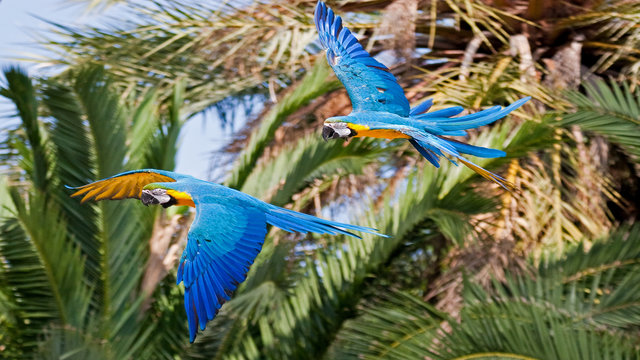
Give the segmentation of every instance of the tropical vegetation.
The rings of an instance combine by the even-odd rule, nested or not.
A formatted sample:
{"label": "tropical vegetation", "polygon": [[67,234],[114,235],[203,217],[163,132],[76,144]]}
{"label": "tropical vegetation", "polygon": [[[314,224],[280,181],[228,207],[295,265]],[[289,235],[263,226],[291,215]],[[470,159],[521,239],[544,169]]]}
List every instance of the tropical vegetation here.
{"label": "tropical vegetation", "polygon": [[[632,0],[574,2],[459,0],[329,1],[370,50],[391,67],[413,104],[432,96],[437,107],[460,105],[473,111],[530,95],[535,98],[506,119],[471,134],[469,143],[506,150],[508,158],[477,160],[516,184],[520,191],[510,193],[451,163],[435,170],[404,142],[369,139],[323,143],[319,134],[323,118],[349,112],[349,100],[319,50],[312,18],[315,0],[248,2],[127,2],[95,0],[82,2],[99,11],[127,11],[137,20],[78,30],[56,24],[57,38],[46,43],[59,70],[54,77],[30,77],[19,66],[5,69],[0,95],[14,103],[16,120],[6,124],[0,137],[0,356],[6,358],[146,358],[295,359],[299,358],[464,359],[632,359],[640,357],[640,228],[636,223],[640,193],[640,92],[639,85],[640,5]],[[229,156],[223,183],[269,202],[327,218],[377,227],[390,238],[298,236],[272,228],[248,278],[194,344],[189,344],[180,286],[175,286],[175,260],[183,245],[191,213],[183,208],[165,210],[144,207],[132,200],[113,203],[81,204],[63,187],[103,178],[123,170],[148,167],[173,170],[180,131],[194,115],[214,109],[230,124],[239,109],[265,105],[222,151]]]}

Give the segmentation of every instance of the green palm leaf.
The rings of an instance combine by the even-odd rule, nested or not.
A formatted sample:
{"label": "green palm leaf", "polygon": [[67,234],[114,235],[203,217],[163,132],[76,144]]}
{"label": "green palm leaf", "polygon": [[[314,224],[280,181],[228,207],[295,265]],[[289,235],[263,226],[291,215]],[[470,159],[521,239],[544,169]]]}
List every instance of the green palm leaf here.
{"label": "green palm leaf", "polygon": [[633,91],[626,82],[620,86],[613,82],[607,86],[606,82],[598,80],[593,84],[585,84],[586,95],[576,92],[568,93],[568,98],[576,107],[576,111],[565,115],[562,123],[567,126],[578,125],[584,130],[591,131],[606,137],[612,142],[618,144],[631,154],[636,162],[640,161],[640,87]]}
{"label": "green palm leaf", "polygon": [[293,195],[301,190],[315,179],[337,175],[361,174],[363,169],[379,157],[383,151],[391,151],[390,147],[384,148],[373,139],[355,140],[347,147],[338,142],[328,145],[316,134],[312,134],[301,139],[293,145],[283,149],[281,153],[265,165],[253,170],[241,189],[242,191],[257,197],[265,199],[275,205],[282,206],[290,202]]}
{"label": "green palm leaf", "polygon": [[19,319],[33,325],[20,329],[30,341],[24,343],[25,349],[34,346],[41,328],[49,324],[66,325],[78,328],[84,327],[88,311],[92,290],[83,279],[84,263],[79,249],[67,238],[66,225],[56,207],[37,194],[32,194],[27,206],[14,188],[12,196],[16,212],[15,217],[4,221],[2,225],[3,230],[0,236],[0,252],[4,258],[2,274],[7,286],[12,289],[12,302],[15,307],[11,310]]}
{"label": "green palm leaf", "polygon": [[[12,344],[25,343],[24,351],[32,351],[40,338],[39,351],[45,356],[78,356],[102,352],[106,358],[129,358],[142,354],[161,354],[152,347],[163,339],[177,350],[185,343],[184,337],[176,341],[173,329],[184,326],[184,317],[166,316],[162,331],[156,331],[156,325],[161,322],[155,314],[173,314],[168,307],[160,307],[153,316],[141,307],[146,296],[140,293],[139,287],[148,254],[147,242],[156,213],[131,202],[80,205],[62,185],[79,185],[96,178],[109,176],[129,167],[147,167],[150,162],[171,166],[180,124],[180,90],[176,90],[168,117],[160,116],[156,102],[152,95],[139,104],[125,105],[112,91],[110,82],[101,68],[92,67],[73,74],[72,86],[49,81],[45,83],[42,100],[50,126],[40,128],[39,136],[50,140],[39,150],[53,169],[47,169],[46,189],[11,185],[14,212],[5,212],[0,252],[2,267],[0,279],[1,293],[8,298],[9,304],[0,316],[0,320],[11,328],[9,335]],[[33,150],[26,139],[15,139],[13,146],[18,144],[28,176],[32,176]],[[154,154],[150,141],[157,138],[162,150]],[[25,330],[16,325],[23,322],[32,324]],[[125,113],[131,113],[132,117],[127,120]],[[22,119],[24,128],[29,119]],[[35,114],[38,127],[41,120]]]}
{"label": "green palm leaf", "polygon": [[40,129],[40,124],[38,120],[38,102],[36,98],[36,93],[31,80],[26,73],[19,68],[11,67],[3,72],[7,82],[6,88],[0,88],[0,94],[13,102],[22,121],[26,135],[25,140],[30,148],[19,148],[20,154],[22,158],[23,168],[28,173],[30,180],[34,183],[35,187],[43,191],[47,189],[48,172],[49,168],[48,160],[46,155],[45,142]]}
{"label": "green palm leaf", "polygon": [[276,104],[265,117],[262,121],[259,128],[255,130],[245,148],[241,153],[226,185],[233,188],[242,188],[258,159],[262,154],[267,144],[272,140],[276,130],[281,126],[288,116],[305,104],[317,97],[339,86],[339,83],[335,80],[327,80],[330,76],[331,71],[328,65],[324,62],[317,62],[313,69],[308,73],[305,76],[291,93],[287,95]]}
{"label": "green palm leaf", "polygon": [[94,177],[92,167],[88,166],[91,162],[91,155],[88,150],[91,146],[91,141],[88,130],[83,121],[83,110],[72,88],[60,84],[50,83],[44,90],[43,103],[55,121],[51,133],[51,139],[57,159],[65,159],[54,163],[54,174],[57,181],[53,192],[68,220],[68,232],[79,246],[86,257],[86,270],[88,278],[99,284],[101,254],[97,236],[98,228],[96,224],[97,213],[93,207],[84,206],[75,199],[69,198],[69,192],[63,186],[81,184]]}
{"label": "green palm leaf", "polygon": [[587,253],[580,245],[565,256],[543,262],[533,277],[528,274],[510,276],[505,283],[495,282],[491,291],[469,281],[465,282],[464,303],[457,321],[433,310],[422,298],[398,292],[376,294],[375,302],[362,305],[358,318],[345,322],[326,358],[402,359],[421,359],[426,356],[436,359],[569,359],[577,358],[614,359],[630,359],[639,356],[635,343],[638,320],[638,293],[633,284],[638,282],[640,227],[636,226],[630,229],[622,228],[597,243]]}
{"label": "green palm leaf", "polygon": [[336,341],[332,345],[325,357],[329,358],[352,359],[360,358],[373,359],[418,359],[428,355],[430,346],[442,328],[443,322],[447,320],[447,316],[434,309],[420,298],[408,294],[397,292],[386,292],[381,289],[381,293],[375,304],[369,304],[362,307],[360,316],[345,322],[336,337]]}

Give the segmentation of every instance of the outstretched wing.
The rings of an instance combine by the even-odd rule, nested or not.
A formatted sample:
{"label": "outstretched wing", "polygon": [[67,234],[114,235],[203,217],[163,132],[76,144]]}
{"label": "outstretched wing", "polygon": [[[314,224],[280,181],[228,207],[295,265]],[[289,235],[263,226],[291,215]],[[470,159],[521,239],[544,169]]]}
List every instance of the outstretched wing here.
{"label": "outstretched wing", "polygon": [[409,103],[395,77],[389,72],[388,68],[370,56],[358,42],[354,35],[347,28],[342,26],[341,16],[337,16],[322,2],[318,2],[315,12],[315,24],[319,34],[321,43],[327,51],[327,60],[337,76],[345,87],[351,100],[354,112],[366,110],[371,111],[384,111],[408,117],[410,109]]}
{"label": "outstretched wing", "polygon": [[207,322],[213,319],[224,302],[228,300],[239,284],[245,280],[247,272],[261,249],[267,232],[267,224],[271,224],[291,232],[330,234],[343,234],[358,237],[351,230],[373,233],[385,237],[374,229],[324,220],[319,218],[274,206],[234,190],[216,185],[208,191],[201,191],[193,196],[196,207],[196,217],[189,232],[187,245],[178,264],[177,283],[184,282],[185,289],[184,302],[187,314],[191,343],[195,339],[198,329],[204,330]]}
{"label": "outstretched wing", "polygon": [[161,182],[175,182],[180,175],[167,171],[151,169],[144,169],[125,172],[120,174],[85,185],[77,187],[66,187],[70,189],[78,190],[71,195],[73,197],[82,196],[81,202],[83,203],[92,199],[96,201],[107,199],[111,199],[118,200],[128,198],[135,198],[139,199],[144,186],[150,183]]}
{"label": "outstretched wing", "polygon": [[185,282],[184,304],[187,315],[191,342],[195,339],[198,327],[204,331],[207,322],[213,319],[223,303],[230,299],[231,294],[246,277],[249,268],[260,251],[267,232],[265,213],[257,208],[249,207],[232,198],[206,196],[194,198],[196,205],[196,217],[188,234],[188,241],[178,266],[177,283]]}

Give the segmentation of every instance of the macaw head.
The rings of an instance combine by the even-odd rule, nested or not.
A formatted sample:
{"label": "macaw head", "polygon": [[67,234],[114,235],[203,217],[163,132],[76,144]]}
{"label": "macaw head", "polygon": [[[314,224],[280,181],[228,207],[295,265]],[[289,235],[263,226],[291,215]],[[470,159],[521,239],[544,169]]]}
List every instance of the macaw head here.
{"label": "macaw head", "polygon": [[165,208],[174,205],[183,205],[195,207],[192,199],[189,194],[165,187],[156,183],[154,184],[149,184],[144,187],[141,193],[140,199],[144,205],[148,206],[151,205],[161,205]]}
{"label": "macaw head", "polygon": [[345,120],[346,116],[335,116],[337,117],[332,117],[325,120],[322,133],[322,138],[326,141],[330,139],[342,139],[347,140],[351,137],[357,135],[356,131],[350,128]]}

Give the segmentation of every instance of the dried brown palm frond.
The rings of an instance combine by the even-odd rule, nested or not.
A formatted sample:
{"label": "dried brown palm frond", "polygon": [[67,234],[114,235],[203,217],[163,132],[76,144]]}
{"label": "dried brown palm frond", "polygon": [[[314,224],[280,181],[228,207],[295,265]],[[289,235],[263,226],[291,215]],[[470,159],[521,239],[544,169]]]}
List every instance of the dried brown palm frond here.
{"label": "dried brown palm frond", "polygon": [[[564,104],[555,97],[552,92],[537,82],[522,76],[524,71],[530,71],[520,66],[520,62],[515,57],[500,55],[472,63],[463,70],[461,66],[455,65],[455,60],[451,59],[450,63],[432,71],[423,70],[422,74],[415,77],[425,80],[407,90],[427,95],[431,93],[434,100],[434,107],[455,105],[459,105],[471,110],[478,109],[485,105],[494,104],[501,102],[512,102],[526,95],[530,95],[536,100],[552,108],[559,108]],[[543,71],[538,66],[537,71]],[[461,82],[460,75],[464,75]]]}
{"label": "dried brown palm frond", "polygon": [[311,17],[313,13],[310,1],[280,1],[267,4],[257,2],[247,7],[235,7],[232,3],[207,5],[198,4],[182,5],[172,2],[154,6],[132,5],[131,11],[139,15],[141,24],[129,23],[107,31],[97,28],[85,30],[75,30],[60,26],[58,33],[68,40],[51,42],[49,46],[59,57],[53,61],[62,64],[94,62],[108,66],[122,89],[135,92],[151,85],[161,90],[170,88],[177,79],[185,79],[189,103],[193,111],[199,111],[231,95],[265,90],[262,84],[271,78],[285,88],[296,75],[296,71],[310,66],[312,54],[306,48],[316,36]]}
{"label": "dried brown palm frond", "polygon": [[[75,63],[98,62],[111,68],[123,90],[133,91],[152,86],[166,90],[179,78],[186,79],[190,106],[195,112],[225,98],[247,92],[277,93],[311,65],[311,56],[319,49],[311,44],[316,37],[312,16],[316,0],[277,0],[268,2],[227,3],[210,5],[194,2],[185,5],[161,1],[154,7],[132,3],[129,10],[141,20],[112,29],[96,28],[86,30],[75,30],[63,27],[58,31],[69,40],[49,43],[50,47],[57,55],[53,63]],[[575,2],[458,0],[429,1],[418,3],[413,0],[381,1],[338,1],[330,3],[343,17],[350,28],[360,35],[380,34],[388,27],[398,40],[405,42],[403,48],[428,47],[435,58],[449,57],[466,46],[475,37],[481,41],[478,57],[493,54],[509,43],[512,34],[524,34],[529,38],[534,61],[539,61],[542,55],[553,56],[556,48],[565,44],[567,35],[573,31],[584,33],[591,40],[584,45],[590,48],[597,46],[603,54],[599,60],[588,57],[583,63],[600,71],[614,67],[628,73],[637,73],[640,69],[636,63],[637,3],[623,0],[607,3],[588,1]],[[375,37],[364,36],[364,41],[370,41],[367,47],[375,53],[393,44],[376,45]],[[392,22],[399,9],[409,9],[404,16]],[[413,16],[413,8],[424,10]],[[383,17],[370,12],[381,10]],[[350,12],[361,12],[357,17]]]}
{"label": "dried brown palm frond", "polygon": [[455,315],[462,303],[463,274],[468,276],[471,281],[484,287],[489,286],[494,279],[504,281],[506,273],[526,273],[531,269],[527,258],[533,258],[535,263],[542,258],[563,253],[578,242],[603,236],[611,230],[613,223],[608,207],[609,201],[620,202],[620,197],[613,188],[609,177],[603,175],[602,167],[606,165],[606,159],[599,158],[604,152],[599,148],[603,142],[595,141],[589,146],[583,143],[580,133],[566,134],[576,144],[567,144],[559,140],[553,149],[542,157],[534,154],[523,160],[512,160],[506,177],[520,188],[518,192],[502,194],[502,211],[476,216],[474,222],[475,232],[479,237],[471,237],[463,244],[449,251],[441,264],[447,270],[431,284],[425,300],[437,299],[437,308]]}
{"label": "dried brown palm frond", "polygon": [[600,139],[587,145],[579,131],[575,130],[561,138],[561,133],[557,133],[558,142],[543,159],[535,154],[514,166],[519,185],[522,191],[513,195],[513,203],[508,212],[503,212],[503,230],[509,228],[510,232],[503,231],[504,236],[514,238],[537,259],[544,255],[563,252],[567,245],[589,238],[597,238],[608,232],[612,225],[612,219],[607,202],[620,202],[620,195],[613,189],[612,181],[603,169],[607,165],[606,152],[601,147],[606,146]]}
{"label": "dried brown palm frond", "polygon": [[584,42],[584,46],[597,58],[591,66],[592,71],[603,72],[613,67],[618,67],[623,74],[632,76],[637,83],[640,78],[640,51],[636,50],[640,47],[640,3],[632,0],[620,0],[609,2],[593,2],[591,11],[582,11],[559,21],[558,27],[583,32],[587,35],[588,40]]}

